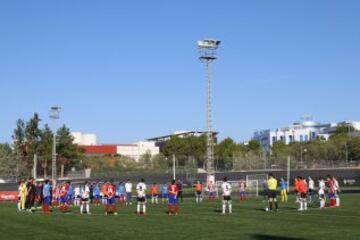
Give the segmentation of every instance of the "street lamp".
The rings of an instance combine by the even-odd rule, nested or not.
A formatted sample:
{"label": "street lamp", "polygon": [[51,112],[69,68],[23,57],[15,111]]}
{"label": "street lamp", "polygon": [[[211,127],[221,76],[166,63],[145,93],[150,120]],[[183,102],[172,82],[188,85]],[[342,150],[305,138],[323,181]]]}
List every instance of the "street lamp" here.
{"label": "street lamp", "polygon": [[50,110],[50,114],[49,116],[53,121],[53,138],[52,157],[52,183],[54,188],[56,185],[57,176],[56,161],[57,156],[56,149],[56,132],[55,121],[59,119],[60,117],[60,113],[61,107],[57,106],[53,106]]}
{"label": "street lamp", "polygon": [[211,70],[211,63],[217,59],[217,50],[221,42],[217,40],[213,39],[205,39],[197,42],[199,54],[199,58],[201,62],[205,63],[206,67],[207,79],[207,113],[206,117],[207,125],[207,167],[208,181],[212,181],[215,182],[214,172],[214,146],[212,130],[212,105]]}

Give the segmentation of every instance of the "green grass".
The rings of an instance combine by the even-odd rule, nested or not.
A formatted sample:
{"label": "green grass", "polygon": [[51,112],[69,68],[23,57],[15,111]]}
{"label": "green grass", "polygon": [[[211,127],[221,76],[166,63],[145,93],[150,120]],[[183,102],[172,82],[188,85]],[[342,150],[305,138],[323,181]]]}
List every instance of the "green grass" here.
{"label": "green grass", "polygon": [[17,212],[15,204],[0,204],[0,233],[1,239],[34,239],[38,240],[45,239],[79,240],[84,239],[119,239],[165,239],[169,240],[186,239],[297,239],[347,239],[360,239],[360,217],[359,204],[360,196],[353,194],[343,194],[342,199],[342,207],[337,209],[323,209],[311,208],[305,213],[300,213],[296,211],[297,206],[292,198],[287,205],[280,203],[280,212],[266,212],[262,210],[264,205],[260,199],[252,198],[240,203],[237,199],[233,200],[234,214],[224,216],[220,215],[220,202],[205,202],[201,204],[195,204],[193,199],[186,199],[181,206],[181,215],[168,217],[166,211],[166,206],[162,204],[156,205],[148,204],[148,213],[145,217],[135,215],[135,205],[120,207],[118,216],[103,216],[103,207],[92,207],[90,216],[78,214],[78,208],[73,208],[71,214],[61,214],[56,209],[51,216],[45,216],[40,211],[35,213]]}

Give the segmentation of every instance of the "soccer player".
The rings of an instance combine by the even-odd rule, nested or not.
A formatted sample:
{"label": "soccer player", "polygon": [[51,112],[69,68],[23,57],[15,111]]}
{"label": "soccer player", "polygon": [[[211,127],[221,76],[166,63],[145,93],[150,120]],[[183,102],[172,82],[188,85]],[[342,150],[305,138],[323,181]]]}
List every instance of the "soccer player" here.
{"label": "soccer player", "polygon": [[23,180],[19,181],[18,192],[18,198],[17,205],[18,211],[21,211],[22,209],[21,202],[22,204],[22,193],[23,181],[21,181]]}
{"label": "soccer player", "polygon": [[325,208],[326,200],[325,189],[326,191],[326,185],[324,179],[321,177],[320,177],[318,182],[319,186],[318,195],[319,195],[320,205],[320,209]]}
{"label": "soccer player", "polygon": [[96,206],[100,206],[101,191],[100,188],[99,183],[96,183],[96,184],[93,191],[94,199],[94,203]]}
{"label": "soccer player", "polygon": [[68,199],[68,203],[66,204],[70,205],[73,204],[74,198],[75,197],[74,192],[74,185],[70,183],[69,184]]}
{"label": "soccer player", "polygon": [[202,194],[202,185],[200,181],[197,181],[194,185],[195,195],[196,199],[196,203],[202,202],[203,199]]}
{"label": "soccer player", "polygon": [[68,211],[68,196],[69,186],[69,182],[65,182],[61,185],[60,190],[60,211],[64,213]]}
{"label": "soccer player", "polygon": [[288,190],[288,185],[286,181],[285,182],[284,178],[281,178],[280,180],[280,184],[278,185],[280,185],[281,201],[283,202],[287,202],[288,200],[287,192]]}
{"label": "soccer player", "polygon": [[104,184],[103,184],[101,189],[102,201],[103,205],[107,205],[107,194],[108,182],[104,182]]}
{"label": "soccer player", "polygon": [[141,179],[137,185],[136,184],[137,198],[137,213],[138,215],[142,214],[145,215],[146,213],[146,190],[147,188],[144,179]]}
{"label": "soccer player", "polygon": [[295,203],[300,203],[300,194],[298,188],[298,177],[295,177],[294,180],[294,191],[296,199]]}
{"label": "soccer player", "polygon": [[312,197],[315,193],[315,184],[313,180],[309,175],[308,178],[308,202],[311,203],[312,201]]}
{"label": "soccer player", "polygon": [[274,209],[274,205],[275,207],[275,211],[279,210],[278,209],[277,194],[277,180],[274,178],[272,173],[269,173],[269,178],[267,184],[268,182],[269,196],[269,207],[270,211]]}
{"label": "soccer player", "polygon": [[123,183],[124,182],[120,182],[118,186],[118,195],[119,201],[121,205],[125,202],[125,187]]}
{"label": "soccer player", "polygon": [[60,186],[58,183],[55,188],[55,205],[56,207],[60,206]]}
{"label": "soccer player", "polygon": [[42,193],[43,195],[43,207],[42,205],[43,213],[46,214],[50,214],[50,210],[51,196],[51,185],[49,184],[49,180],[45,180],[43,187]]}
{"label": "soccer player", "polygon": [[231,183],[230,185],[227,181],[227,177],[224,177],[224,178],[223,182],[221,186],[223,199],[222,202],[222,214],[226,214],[226,207],[228,207],[228,211],[230,215],[232,212],[232,202],[231,198],[232,188]]}
{"label": "soccer player", "polygon": [[172,180],[169,186],[168,187],[168,194],[169,198],[168,203],[169,201],[168,208],[168,214],[170,217],[173,213],[172,208],[175,207],[175,215],[178,215],[179,213],[179,200],[178,195],[179,191],[178,186],[175,181],[176,180]]}
{"label": "soccer player", "polygon": [[210,201],[215,201],[216,195],[216,187],[215,185],[211,180],[208,184],[207,188],[209,196],[208,197]]}
{"label": "soccer player", "polygon": [[332,176],[328,175],[327,183],[328,191],[330,202],[330,208],[332,208],[336,207],[336,195],[335,190],[336,192],[335,182]]}
{"label": "soccer player", "polygon": [[81,194],[81,199],[80,214],[83,214],[84,212],[84,207],[86,207],[86,212],[87,214],[91,214],[90,209],[90,184],[89,182],[85,182],[84,188],[82,189]]}
{"label": "soccer player", "polygon": [[105,215],[107,215],[110,213],[109,210],[111,205],[113,215],[117,215],[116,202],[116,187],[112,180],[106,184],[107,188],[106,189],[107,202],[105,206]]}
{"label": "soccer player", "polygon": [[158,204],[158,194],[159,188],[156,182],[154,182],[151,187],[152,205],[153,204],[155,203]]}
{"label": "soccer player", "polygon": [[299,198],[300,205],[300,209],[299,207],[298,211],[306,211],[307,209],[307,195],[308,189],[307,185],[306,180],[299,176],[298,178],[297,176],[297,188],[300,195],[300,200]]}
{"label": "soccer player", "polygon": [[243,180],[241,180],[239,185],[240,195],[240,201],[242,201],[246,200],[246,182]]}
{"label": "soccer player", "polygon": [[74,187],[74,198],[75,196],[74,202],[74,206],[80,206],[81,202],[81,190],[79,185],[76,185],[75,189]]}
{"label": "soccer player", "polygon": [[36,191],[34,183],[34,179],[33,178],[29,178],[27,184],[26,204],[26,210],[30,212],[32,212],[34,209],[34,204],[36,195]]}
{"label": "soccer player", "polygon": [[162,187],[162,203],[164,203],[168,201],[168,184],[164,184]]}
{"label": "soccer player", "polygon": [[25,180],[24,179],[21,187],[21,195],[20,193],[21,199],[20,197],[21,201],[21,210],[25,210],[26,208],[27,189],[27,185]]}
{"label": "soccer player", "polygon": [[132,184],[128,178],[125,184],[126,198],[126,205],[132,205]]}

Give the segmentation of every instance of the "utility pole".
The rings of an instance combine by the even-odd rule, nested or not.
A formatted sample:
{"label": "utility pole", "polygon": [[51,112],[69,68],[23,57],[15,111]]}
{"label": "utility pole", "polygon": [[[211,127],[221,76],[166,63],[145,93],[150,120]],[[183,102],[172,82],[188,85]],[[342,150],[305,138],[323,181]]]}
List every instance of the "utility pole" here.
{"label": "utility pole", "polygon": [[55,188],[57,179],[57,166],[56,162],[57,158],[56,147],[56,128],[55,123],[60,117],[60,112],[61,108],[58,106],[52,106],[50,112],[50,117],[53,121],[53,137],[52,156],[52,180],[53,188]]}

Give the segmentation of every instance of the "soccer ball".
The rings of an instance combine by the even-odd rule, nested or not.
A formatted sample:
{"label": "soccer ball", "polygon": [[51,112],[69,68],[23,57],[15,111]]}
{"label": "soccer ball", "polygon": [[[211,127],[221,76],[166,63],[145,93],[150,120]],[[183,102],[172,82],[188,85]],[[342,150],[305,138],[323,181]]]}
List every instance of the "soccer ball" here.
{"label": "soccer ball", "polygon": [[265,210],[267,213],[269,210],[269,208],[266,207]]}

